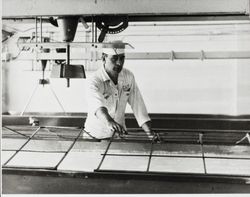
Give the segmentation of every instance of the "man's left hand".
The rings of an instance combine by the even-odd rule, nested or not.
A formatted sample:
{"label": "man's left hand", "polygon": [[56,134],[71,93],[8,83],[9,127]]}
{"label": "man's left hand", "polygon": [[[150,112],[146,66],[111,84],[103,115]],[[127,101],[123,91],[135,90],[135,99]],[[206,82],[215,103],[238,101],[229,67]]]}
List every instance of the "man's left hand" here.
{"label": "man's left hand", "polygon": [[152,132],[153,136],[153,139],[152,139],[154,142],[161,143],[162,140],[161,139],[160,135],[158,133]]}

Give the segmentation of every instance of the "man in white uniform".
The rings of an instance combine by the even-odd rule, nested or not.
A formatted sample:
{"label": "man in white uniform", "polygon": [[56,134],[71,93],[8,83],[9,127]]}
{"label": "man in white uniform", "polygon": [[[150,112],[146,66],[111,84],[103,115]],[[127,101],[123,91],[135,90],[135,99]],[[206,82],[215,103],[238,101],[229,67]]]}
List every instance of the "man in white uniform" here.
{"label": "man in white uniform", "polygon": [[88,109],[88,115],[85,124],[85,130],[88,135],[98,139],[110,138],[115,131],[120,137],[125,134],[126,134],[125,115],[126,104],[129,103],[132,109],[138,123],[147,134],[151,135],[151,121],[148,115],[142,96],[136,83],[133,73],[127,69],[123,68],[125,57],[125,44],[120,41],[115,41],[113,44],[113,48],[103,48],[103,66],[98,70],[94,74],[88,81],[87,89]]}

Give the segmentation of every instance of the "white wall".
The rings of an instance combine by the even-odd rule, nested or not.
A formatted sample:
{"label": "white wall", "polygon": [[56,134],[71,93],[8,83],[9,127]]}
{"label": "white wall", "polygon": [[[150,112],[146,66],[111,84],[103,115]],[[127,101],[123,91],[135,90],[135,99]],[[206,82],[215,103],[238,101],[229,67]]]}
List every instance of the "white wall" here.
{"label": "white wall", "polygon": [[[238,110],[237,113],[240,114],[250,114],[250,62],[247,60],[238,60],[237,63],[237,109]],[[239,49],[249,49],[250,45],[250,40],[248,36],[244,36],[238,35],[237,38],[238,42],[237,43]]]}
{"label": "white wall", "polygon": [[237,70],[238,75],[237,76],[237,106],[238,114],[249,114],[250,112],[250,66],[249,61],[241,60],[239,61],[238,62],[238,66],[239,65]]}
{"label": "white wall", "polygon": [[236,81],[235,72],[235,65],[234,61],[226,61],[221,62],[215,61],[188,61],[184,60],[180,61],[177,60],[173,62],[169,61],[157,61],[138,62],[133,65],[135,66],[128,66],[135,74],[144,96],[145,100],[148,105],[148,111],[155,113],[162,113],[166,112],[171,113],[212,113],[235,114],[236,110],[236,104],[235,99],[236,95],[235,86]]}
{"label": "white wall", "polygon": [[[133,71],[150,113],[190,113],[213,114],[227,114],[231,115],[246,114],[250,114],[250,94],[248,90],[250,89],[250,60],[169,60],[126,60],[125,67]],[[219,51],[250,50],[250,36],[245,34],[244,31],[249,30],[250,25],[203,25],[191,26],[193,25],[136,26],[131,26],[120,34],[110,36],[106,39],[121,39],[132,44],[135,48],[135,52],[141,51],[146,52],[191,51]],[[31,62],[27,61],[13,61],[3,65],[3,111],[11,111],[20,112],[22,111],[42,72],[24,71],[31,68]],[[51,79],[51,84],[66,111],[71,112],[86,112],[87,106],[85,95],[85,80],[75,79],[71,80],[70,88],[66,88],[66,80],[60,79]],[[39,87],[26,111],[45,112],[61,112],[62,110],[48,87]],[[49,70],[45,73],[49,77]],[[127,112],[131,112],[130,107]],[[87,76],[91,73],[87,72]]]}

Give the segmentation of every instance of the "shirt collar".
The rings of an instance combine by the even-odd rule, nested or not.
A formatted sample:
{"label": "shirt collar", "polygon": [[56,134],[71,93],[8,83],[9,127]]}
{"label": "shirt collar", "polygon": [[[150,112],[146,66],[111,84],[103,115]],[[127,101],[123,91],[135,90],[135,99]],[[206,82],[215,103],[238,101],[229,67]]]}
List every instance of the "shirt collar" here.
{"label": "shirt collar", "polygon": [[[106,71],[104,67],[104,64],[101,68],[101,75],[104,82],[107,81],[111,82],[112,81]],[[122,74],[123,76],[123,70],[119,73],[118,78],[118,84],[119,84],[123,83],[123,79]]]}
{"label": "shirt collar", "polygon": [[104,64],[101,69],[101,75],[104,82],[107,81],[111,81],[111,80],[106,71],[104,67]]}

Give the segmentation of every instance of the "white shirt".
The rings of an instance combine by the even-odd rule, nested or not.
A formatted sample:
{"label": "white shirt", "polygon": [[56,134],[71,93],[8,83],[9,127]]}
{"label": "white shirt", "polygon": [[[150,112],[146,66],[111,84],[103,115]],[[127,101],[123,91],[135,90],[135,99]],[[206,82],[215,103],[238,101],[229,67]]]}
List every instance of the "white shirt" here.
{"label": "white shirt", "polygon": [[118,77],[118,82],[116,86],[106,72],[103,66],[95,72],[93,76],[89,78],[87,88],[88,113],[87,118],[85,124],[85,130],[95,137],[100,139],[103,138],[108,138],[112,136],[113,132],[108,129],[106,125],[102,121],[97,118],[95,114],[98,108],[102,107],[106,107],[110,116],[118,123],[126,129],[125,122],[125,114],[126,104],[129,103],[132,109],[137,121],[138,125],[141,126],[146,122],[150,120],[141,94],[135,81],[134,76],[129,70],[123,68]]}

